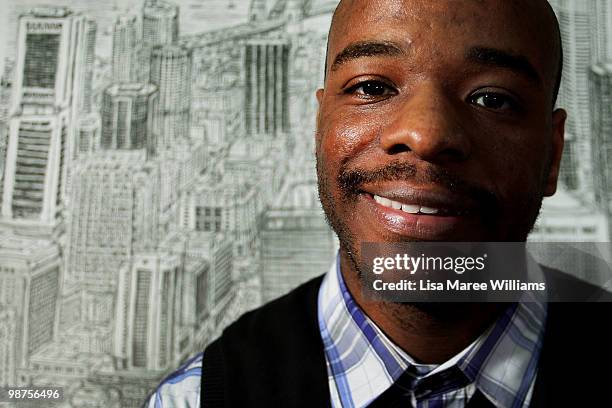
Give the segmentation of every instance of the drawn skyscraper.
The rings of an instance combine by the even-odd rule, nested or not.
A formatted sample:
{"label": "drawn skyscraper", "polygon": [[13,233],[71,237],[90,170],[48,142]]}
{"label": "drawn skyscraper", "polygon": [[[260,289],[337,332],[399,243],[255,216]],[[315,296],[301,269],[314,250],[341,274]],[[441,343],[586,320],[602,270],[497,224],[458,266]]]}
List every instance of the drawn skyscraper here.
{"label": "drawn skyscraper", "polygon": [[588,88],[588,74],[592,59],[591,46],[592,24],[589,2],[581,0],[556,0],[551,2],[559,19],[564,50],[564,75],[559,97],[558,106],[568,109],[570,113],[566,125],[566,141],[560,176],[567,188],[571,191],[578,191],[590,201],[593,189],[592,179],[593,175],[590,163],[591,151],[590,128],[590,98]]}
{"label": "drawn skyscraper", "polygon": [[159,94],[159,100],[156,117],[159,124],[157,131],[159,138],[158,143],[160,149],[172,146],[178,142],[188,140],[190,128],[191,90],[192,50],[176,45],[153,47],[151,61],[150,82],[158,86]]}
{"label": "drawn skyscraper", "polygon": [[112,68],[113,72],[113,83],[128,83],[138,81],[134,71],[137,69],[136,54],[136,49],[139,39],[137,31],[137,21],[135,16],[119,16],[115,22],[113,32]]}
{"label": "drawn skyscraper", "polygon": [[41,240],[29,238],[20,238],[8,235],[0,235],[0,310],[13,308],[16,312],[16,330],[9,334],[15,337],[15,364],[18,369],[26,367],[30,356],[43,346],[52,340],[58,329],[59,305],[58,299],[61,276],[60,267],[61,263],[59,247],[49,240]]}
{"label": "drawn skyscraper", "polygon": [[15,309],[4,307],[0,311],[0,386],[9,386],[16,383],[16,363],[15,359],[16,349],[16,339],[15,333],[17,332],[16,321],[16,316]]}
{"label": "drawn skyscraper", "polygon": [[172,44],[178,39],[178,19],[179,11],[178,6],[168,2],[155,0],[146,0],[143,10],[143,20],[142,24],[144,45],[149,47]]}
{"label": "drawn skyscraper", "polygon": [[612,231],[612,195],[610,187],[612,183],[612,52],[612,3],[604,0],[595,0],[589,3],[591,7],[591,14],[594,19],[594,28],[592,36],[593,50],[593,65],[590,71],[591,119],[592,141],[592,158],[595,198],[598,208],[606,214],[608,218],[609,231]]}
{"label": "drawn skyscraper", "polygon": [[108,286],[116,284],[121,265],[128,261],[137,248],[153,248],[157,241],[159,190],[159,171],[155,163],[147,162],[145,152],[141,150],[100,152],[77,163],[72,189],[72,209],[68,232],[69,246],[66,256],[67,275],[73,283],[85,283]]}
{"label": "drawn skyscraper", "polygon": [[76,75],[75,82],[77,93],[75,101],[76,105],[75,114],[82,113],[90,113],[92,108],[94,68],[95,62],[95,52],[97,25],[94,20],[85,20],[82,32],[82,37],[75,39],[80,42],[77,47],[77,52]]}
{"label": "drawn skyscraper", "polygon": [[155,152],[154,115],[157,109],[158,97],[156,86],[149,84],[115,84],[105,90],[102,103],[102,120],[101,149],[141,149],[146,148],[149,153]]}
{"label": "drawn skyscraper", "polygon": [[609,218],[610,231],[612,231],[612,117],[612,61],[595,64],[591,70],[591,75],[592,115],[593,131],[592,135],[593,145],[593,165],[595,200],[598,206]]}
{"label": "drawn skyscraper", "polygon": [[[252,256],[257,245],[258,223],[263,205],[262,195],[258,188],[252,184],[239,182],[229,177],[217,180],[207,175],[198,179],[184,196],[184,207],[181,212],[181,224],[188,229],[203,232],[224,233],[233,240],[236,257],[238,261],[246,257]],[[249,175],[254,178],[252,171]]]}
{"label": "drawn skyscraper", "polygon": [[7,157],[2,213],[3,217],[12,221],[27,221],[44,223],[52,227],[60,216],[61,204],[62,163],[65,159],[65,142],[68,135],[68,116],[51,116],[19,117],[12,120],[10,129],[11,135]]}
{"label": "drawn skyscraper", "polygon": [[287,292],[291,289],[326,270],[329,266],[330,259],[334,257],[334,234],[325,220],[315,188],[316,182],[308,179],[308,181],[290,181],[278,196],[278,201],[266,209],[261,218],[261,275],[264,301],[269,301]]}
{"label": "drawn skyscraper", "polygon": [[114,334],[114,353],[117,359],[119,368],[125,369],[136,368],[144,368],[152,370],[165,369],[174,363],[175,331],[180,321],[182,301],[179,284],[182,280],[182,270],[180,260],[177,256],[157,254],[137,254],[133,262],[121,269],[120,277],[121,283],[117,301],[117,313]]}
{"label": "drawn skyscraper", "polygon": [[274,135],[278,132],[288,131],[289,124],[288,105],[288,91],[289,43],[281,40],[251,40],[246,45],[245,59],[246,77],[246,107],[245,114],[247,134],[270,134]]}
{"label": "drawn skyscraper", "polygon": [[76,130],[77,152],[78,155],[89,154],[99,149],[100,145],[100,131],[101,129],[100,118],[98,114],[88,114],[78,118]]}
{"label": "drawn skyscraper", "polygon": [[79,96],[84,94],[82,81],[78,82],[76,78],[83,78],[87,51],[87,22],[83,16],[73,14],[66,8],[38,8],[20,17],[9,135],[3,191],[1,214],[4,221],[48,227],[52,233],[61,218],[66,176],[66,162],[72,148],[71,123],[75,111],[78,107]]}
{"label": "drawn skyscraper", "polygon": [[612,3],[608,0],[589,0],[590,14],[593,19],[591,38],[592,44],[592,63],[595,64],[605,61],[612,60]]}
{"label": "drawn skyscraper", "polygon": [[136,82],[147,83],[151,80],[152,49],[159,46],[170,45],[177,42],[179,29],[178,23],[179,7],[169,2],[154,0],[146,0],[142,12],[142,28],[141,37],[135,52],[136,58],[135,78]]}
{"label": "drawn skyscraper", "polygon": [[17,44],[17,56],[15,69],[14,88],[12,98],[12,114],[36,110],[40,112],[44,106],[61,108],[68,107],[71,103],[75,86],[73,78],[75,67],[78,42],[76,40],[83,32],[85,20],[82,16],[74,15],[69,9],[59,7],[37,8],[20,17]]}

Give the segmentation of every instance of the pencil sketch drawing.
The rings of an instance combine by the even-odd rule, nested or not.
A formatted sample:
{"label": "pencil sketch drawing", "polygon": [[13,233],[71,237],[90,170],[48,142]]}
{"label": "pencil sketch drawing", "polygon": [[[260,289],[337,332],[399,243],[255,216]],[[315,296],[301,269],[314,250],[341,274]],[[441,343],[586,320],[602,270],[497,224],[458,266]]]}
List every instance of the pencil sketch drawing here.
{"label": "pencil sketch drawing", "polygon": [[[318,200],[314,152],[314,134],[317,106],[314,91],[322,85],[327,32],[337,0],[3,0],[0,35],[0,386],[52,385],[64,387],[65,399],[51,407],[138,407],[163,376],[204,347],[241,314],[283,294],[300,283],[326,271],[336,251],[336,238],[326,223]],[[559,104],[570,111],[560,193],[548,201],[531,239],[538,241],[610,241],[612,193],[612,0],[557,0],[552,3],[562,24],[566,68]]]}

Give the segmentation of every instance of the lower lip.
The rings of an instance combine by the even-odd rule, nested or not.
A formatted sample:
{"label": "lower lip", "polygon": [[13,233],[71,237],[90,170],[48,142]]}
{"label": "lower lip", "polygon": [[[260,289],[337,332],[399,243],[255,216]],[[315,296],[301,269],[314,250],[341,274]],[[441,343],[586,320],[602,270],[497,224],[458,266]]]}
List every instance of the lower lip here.
{"label": "lower lip", "polygon": [[376,224],[380,225],[386,230],[398,235],[402,238],[429,241],[462,241],[475,233],[474,217],[469,215],[457,216],[452,216],[417,214],[412,214],[384,206],[376,202],[371,194],[362,194]]}

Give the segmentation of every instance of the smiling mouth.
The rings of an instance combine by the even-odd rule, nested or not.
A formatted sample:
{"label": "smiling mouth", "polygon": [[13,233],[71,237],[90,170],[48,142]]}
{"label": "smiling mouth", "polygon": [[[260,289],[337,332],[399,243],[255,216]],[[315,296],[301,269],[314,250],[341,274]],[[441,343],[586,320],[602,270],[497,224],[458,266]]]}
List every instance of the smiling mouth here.
{"label": "smiling mouth", "polygon": [[372,194],[368,195],[377,203],[382,206],[392,210],[401,211],[408,214],[418,215],[439,216],[466,216],[471,214],[471,211],[463,209],[454,209],[442,207],[425,206],[416,202],[408,203],[398,201],[378,195]]}
{"label": "smiling mouth", "polygon": [[378,191],[367,192],[362,190],[361,195],[365,200],[367,217],[363,218],[374,231],[382,231],[386,234],[390,233],[395,235],[400,239],[431,241],[461,241],[468,238],[474,240],[480,237],[482,230],[481,211],[479,206],[470,197],[439,191],[401,187],[388,188],[386,193],[384,187],[378,187]]}

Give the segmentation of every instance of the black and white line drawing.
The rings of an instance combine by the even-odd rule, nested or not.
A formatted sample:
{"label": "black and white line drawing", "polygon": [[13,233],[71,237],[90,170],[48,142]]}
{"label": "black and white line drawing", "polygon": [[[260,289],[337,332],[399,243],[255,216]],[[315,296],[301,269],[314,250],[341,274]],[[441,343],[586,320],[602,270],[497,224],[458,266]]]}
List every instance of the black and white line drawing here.
{"label": "black and white line drawing", "polygon": [[[0,386],[52,385],[64,387],[66,398],[57,407],[78,407],[96,400],[99,407],[138,407],[160,379],[210,342],[239,315],[286,292],[328,268],[338,245],[319,205],[314,155],[315,91],[322,84],[327,32],[337,0],[137,0],[100,2],[92,0],[3,0],[7,15],[0,46]],[[609,242],[612,232],[612,35],[612,0],[555,0],[551,2],[560,19],[565,50],[565,74],[558,104],[569,109],[568,137],[560,192],[546,203],[531,238],[536,241]]]}

